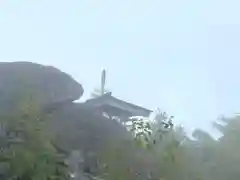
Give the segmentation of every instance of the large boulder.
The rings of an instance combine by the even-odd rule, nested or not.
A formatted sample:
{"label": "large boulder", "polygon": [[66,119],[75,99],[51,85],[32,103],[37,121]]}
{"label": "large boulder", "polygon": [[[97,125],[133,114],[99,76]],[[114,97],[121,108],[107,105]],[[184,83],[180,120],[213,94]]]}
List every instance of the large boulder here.
{"label": "large boulder", "polygon": [[103,116],[96,115],[94,112],[94,108],[83,103],[77,103],[67,102],[65,103],[59,103],[54,104],[55,108],[51,109],[52,111],[46,111],[42,114],[50,114],[48,120],[49,124],[47,125],[49,129],[53,134],[58,142],[58,145],[66,151],[70,151],[76,149],[80,149],[84,152],[97,151],[102,150],[102,148],[112,140],[126,140],[129,138],[129,134],[125,127],[116,121],[108,119]]}
{"label": "large boulder", "polygon": [[5,111],[8,115],[10,111],[16,115],[15,107],[25,106],[26,98],[30,95],[33,100],[32,102],[40,104],[40,108],[43,109],[42,115],[50,114],[51,115],[48,119],[48,127],[50,132],[56,137],[57,143],[62,148],[68,151],[79,148],[86,152],[86,151],[99,150],[111,139],[115,139],[126,137],[127,131],[123,126],[116,122],[95,114],[95,108],[84,103],[75,103],[72,101],[79,99],[83,93],[83,87],[68,75],[53,67],[40,65],[38,64],[26,62],[14,62],[12,63],[0,63],[0,114]]}
{"label": "large boulder", "polygon": [[71,154],[72,151],[78,150],[82,153],[84,160],[83,167],[88,167],[93,174],[97,174],[100,169],[98,165],[98,160],[104,159],[106,153],[110,150],[109,148],[117,144],[122,144],[125,142],[129,142],[133,143],[130,132],[127,131],[126,128],[116,121],[108,119],[104,116],[100,116],[94,113],[95,109],[94,108],[83,103],[65,102],[55,103],[47,108],[43,109],[46,111],[42,114],[49,114],[47,127],[54,140],[54,145],[55,143],[57,149],[67,154]]}
{"label": "large boulder", "polygon": [[41,105],[57,102],[66,101],[66,100],[73,101],[78,99],[82,96],[83,92],[82,86],[69,75],[55,68],[50,66],[46,66],[29,62],[2,62],[0,65],[0,106],[2,110],[6,108],[13,108],[16,101],[17,102],[21,102],[21,98],[25,98],[25,96],[31,96],[35,102],[41,103]]}
{"label": "large boulder", "polygon": [[92,106],[85,103],[77,103],[72,101],[79,99],[83,93],[83,87],[68,75],[55,68],[27,62],[16,62],[12,63],[0,63],[0,115],[10,115],[18,116],[18,111],[14,111],[20,106],[26,106],[26,98],[31,97],[32,102],[37,103],[43,112],[41,114],[46,121],[46,132],[53,138],[52,141],[55,146],[58,150],[68,154],[75,150],[79,150],[83,153],[87,166],[90,166],[93,171],[97,171],[97,165],[95,165],[96,160],[110,148],[107,147],[119,144],[130,139],[129,133],[122,125],[117,122],[98,115],[94,113],[96,110]]}

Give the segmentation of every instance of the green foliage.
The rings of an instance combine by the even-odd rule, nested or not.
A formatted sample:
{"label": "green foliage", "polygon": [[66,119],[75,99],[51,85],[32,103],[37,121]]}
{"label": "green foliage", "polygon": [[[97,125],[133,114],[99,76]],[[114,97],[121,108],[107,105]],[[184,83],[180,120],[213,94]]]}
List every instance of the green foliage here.
{"label": "green foliage", "polygon": [[[107,180],[115,179],[116,180],[124,180],[122,179],[128,180],[132,179],[129,169],[131,166],[132,161],[136,160],[133,156],[135,155],[131,154],[135,152],[133,149],[133,145],[131,141],[126,141],[124,142],[119,143],[121,144],[117,144],[113,142],[109,143],[110,146],[106,147],[104,151],[101,156],[101,160],[102,164],[105,164],[105,166],[102,170],[103,178]],[[126,147],[122,145],[127,145],[128,147],[127,149]]]}
{"label": "green foliage", "polygon": [[[117,136],[108,138],[108,146],[104,147],[99,155],[100,162],[98,175],[106,180],[144,180],[148,178],[149,174],[154,178],[170,180],[192,180],[196,179],[207,180],[235,180],[240,177],[239,168],[240,162],[239,147],[240,137],[240,116],[229,118],[223,118],[214,123],[214,127],[218,129],[222,134],[221,138],[216,140],[203,130],[197,129],[193,134],[194,139],[188,138],[183,127],[175,126],[173,128],[172,118],[165,113],[158,111],[154,119],[150,120],[145,118],[132,120],[132,131],[133,139],[130,135],[128,139],[122,139]],[[46,130],[46,121],[48,121],[48,116],[40,111],[37,103],[31,97],[27,98],[22,98],[19,108],[14,110],[13,114],[2,114],[0,119],[1,129],[4,135],[0,135],[0,146],[2,150],[0,156],[0,171],[3,164],[5,168],[5,177],[0,178],[4,180],[10,180],[14,179],[25,180],[63,180],[67,179],[67,168],[63,164],[63,159],[58,153],[52,144],[53,138]],[[76,139],[80,138],[80,134],[76,134]]]}
{"label": "green foliage", "polygon": [[15,114],[10,114],[1,118],[0,121],[4,128],[3,129],[5,133],[4,137],[0,143],[0,144],[4,144],[3,151],[0,155],[0,163],[4,162],[8,165],[8,169],[5,173],[6,179],[33,180],[44,180],[65,179],[65,167],[60,163],[61,159],[54,148],[51,143],[51,138],[47,134],[44,127],[46,119],[46,116],[41,115],[41,113],[34,102],[24,99],[26,100]]}
{"label": "green foliage", "polygon": [[[161,111],[157,111],[155,118],[151,120],[147,118],[133,119],[131,132],[123,131],[117,123],[113,122],[105,124],[104,119],[95,119],[89,115],[80,122],[77,115],[69,111],[76,120],[71,123],[68,121],[59,121],[60,116],[69,117],[65,111],[61,112],[57,112],[57,123],[61,123],[67,133],[62,133],[60,128],[50,134],[49,129],[56,130],[51,127],[45,127],[51,123],[46,123],[50,118],[40,110],[40,106],[46,102],[51,97],[55,100],[55,93],[49,93],[48,98],[43,98],[38,87],[34,90],[31,83],[23,81],[26,77],[17,77],[16,80],[19,84],[18,89],[12,89],[9,97],[10,90],[3,91],[8,97],[3,98],[3,104],[10,103],[5,107],[0,109],[0,180],[67,180],[68,168],[63,164],[64,159],[55,148],[52,143],[60,145],[62,139],[64,147],[88,150],[95,150],[99,162],[97,175],[107,180],[143,180],[150,179],[173,180],[236,180],[240,178],[240,173],[239,169],[240,161],[240,115],[229,118],[223,117],[214,122],[213,126],[222,134],[221,138],[217,139],[212,138],[210,134],[200,129],[195,130],[192,135],[193,138],[189,138],[186,134],[183,127],[177,126],[173,126],[172,117]],[[91,96],[98,97],[101,95],[101,91],[97,88]],[[58,138],[59,141],[53,139],[52,135]],[[106,93],[110,92],[104,89]],[[25,89],[29,89],[28,93]]]}
{"label": "green foliage", "polygon": [[145,148],[153,148],[158,142],[162,140],[163,137],[173,129],[173,125],[172,121],[173,117],[168,117],[166,113],[162,113],[159,111],[158,111],[153,121],[147,118],[143,118],[139,119],[139,118],[132,119],[132,125],[131,132],[133,133],[135,141],[141,146],[143,146]]}

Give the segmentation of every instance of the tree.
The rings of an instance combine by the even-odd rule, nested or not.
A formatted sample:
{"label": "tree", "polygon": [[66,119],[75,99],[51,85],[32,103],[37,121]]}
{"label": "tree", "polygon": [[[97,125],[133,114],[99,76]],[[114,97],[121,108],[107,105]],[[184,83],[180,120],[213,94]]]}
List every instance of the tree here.
{"label": "tree", "polygon": [[238,114],[237,116],[228,118],[222,117],[224,118],[219,119],[217,123],[215,123],[215,127],[222,133],[222,136],[218,141],[217,147],[215,153],[215,159],[212,165],[210,169],[209,167],[209,171],[211,171],[211,178],[222,180],[226,179],[231,180],[239,179],[240,175],[240,174],[238,166],[240,165],[240,155],[239,153],[240,147],[239,143],[240,139],[240,117]]}
{"label": "tree", "polygon": [[47,117],[41,114],[40,108],[37,108],[37,103],[31,102],[31,99],[26,100],[19,109],[20,110],[1,118],[0,121],[3,126],[4,136],[2,136],[0,144],[4,145],[2,153],[0,155],[0,162],[3,163],[4,162],[8,167],[5,173],[5,179],[32,180],[52,180],[57,179],[62,180],[66,178],[66,169],[62,162],[63,159],[60,158],[57,152],[51,142],[52,141],[45,129],[44,125]]}
{"label": "tree", "polygon": [[139,119],[140,118],[132,118],[132,126],[131,130],[137,143],[138,143],[146,147],[151,147],[151,146],[156,144],[157,142],[162,140],[163,136],[168,133],[173,129],[173,124],[172,122],[173,116],[168,117],[167,113],[163,112],[163,114],[159,109],[156,113],[154,120],[152,122],[149,118],[145,118],[143,117]]}

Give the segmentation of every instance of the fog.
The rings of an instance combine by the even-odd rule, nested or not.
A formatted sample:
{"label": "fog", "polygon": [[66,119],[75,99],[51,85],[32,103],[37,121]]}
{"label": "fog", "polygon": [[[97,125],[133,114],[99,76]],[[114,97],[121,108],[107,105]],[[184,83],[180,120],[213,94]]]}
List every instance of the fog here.
{"label": "fog", "polygon": [[[128,0],[116,1],[105,0],[101,1],[87,0],[80,1],[46,0],[36,1],[24,0],[16,2],[2,0],[0,4],[0,72],[1,76],[0,89],[3,105],[0,111],[0,116],[27,102],[26,96],[32,93],[39,109],[53,103],[64,103],[64,110],[59,110],[54,120],[61,115],[69,120],[71,112],[75,114],[80,105],[80,111],[91,113],[87,117],[93,120],[103,117],[100,114],[95,115],[95,109],[88,110],[84,103],[91,98],[97,98],[105,93],[100,94],[102,69],[106,70],[104,90],[111,93],[111,102],[127,114],[134,112],[133,114],[144,110],[152,110],[152,118],[144,117],[144,123],[151,122],[150,132],[158,132],[156,121],[149,120],[163,112],[175,117],[171,120],[174,125],[169,134],[153,147],[151,151],[144,152],[146,147],[135,147],[120,150],[126,157],[118,168],[113,159],[109,160],[115,168],[110,170],[111,178],[120,179],[119,175],[113,175],[117,168],[122,170],[117,173],[126,175],[120,178],[141,178],[127,176],[123,169],[130,165],[142,172],[143,180],[148,172],[143,172],[144,168],[135,166],[146,161],[152,162],[157,168],[148,168],[155,176],[173,180],[177,178],[188,179],[200,178],[205,180],[224,179],[237,179],[240,175],[236,168],[239,162],[237,152],[237,139],[240,101],[238,76],[240,76],[238,68],[240,64],[239,43],[240,21],[239,2],[235,0],[226,1],[206,0],[199,2],[184,0],[159,1]],[[71,80],[50,74],[46,75],[42,71],[34,74],[24,68],[17,74],[15,69],[21,69],[19,65],[14,65],[8,70],[3,62],[30,62],[52,67],[66,74]],[[181,146],[172,150],[161,148],[172,142],[177,139]],[[150,158],[131,159],[132,164],[127,161],[129,152],[139,152],[141,157]],[[177,162],[170,160],[165,160],[163,151],[180,158]],[[74,135],[67,138],[61,134],[61,138],[66,138],[63,144],[69,146],[68,141],[77,142],[74,136],[76,132],[72,130]],[[124,114],[120,115],[116,109],[111,109],[108,113],[126,118]],[[99,125],[95,125],[100,137],[104,128]],[[70,103],[69,112],[65,112],[65,102]],[[86,119],[77,113],[72,119]],[[114,131],[120,131],[122,127],[117,127],[109,124],[105,126],[115,127]],[[7,113],[16,116],[9,119],[14,119],[21,116],[17,113]],[[224,123],[219,123],[219,119],[229,119]],[[157,140],[151,134],[149,142]],[[119,133],[119,139],[123,138],[123,132]],[[73,122],[68,128],[74,128]],[[182,128],[180,135],[178,126]],[[124,142],[118,143],[125,147]],[[113,131],[107,132],[112,136]],[[110,114],[103,118],[108,119]]]}

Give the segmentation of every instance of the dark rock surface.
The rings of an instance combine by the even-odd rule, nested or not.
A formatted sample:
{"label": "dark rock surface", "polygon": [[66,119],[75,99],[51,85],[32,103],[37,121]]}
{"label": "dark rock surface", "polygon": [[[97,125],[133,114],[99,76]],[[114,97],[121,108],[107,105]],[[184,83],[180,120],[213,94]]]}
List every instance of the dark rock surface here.
{"label": "dark rock surface", "polygon": [[[47,130],[52,136],[56,147],[69,154],[72,150],[80,149],[87,157],[87,154],[97,154],[103,152],[105,147],[111,145],[111,142],[117,143],[121,141],[129,138],[127,130],[117,122],[98,115],[94,113],[95,110],[90,106],[84,103],[77,103],[73,102],[81,97],[83,93],[83,87],[70,76],[53,67],[26,62],[16,62],[12,63],[0,63],[0,114],[5,113],[9,114],[9,112],[14,113],[14,108],[20,105],[21,106],[26,97],[31,97],[33,101],[38,103],[43,110],[42,115],[47,117]],[[89,163],[92,169],[94,163],[89,159]]]}
{"label": "dark rock surface", "polygon": [[[49,121],[49,130],[56,138],[61,147],[68,150],[81,148],[86,151],[97,149],[110,139],[121,137],[125,137],[126,133],[126,129],[117,122],[95,114],[93,108],[84,103],[75,103],[72,101],[79,99],[83,93],[83,87],[78,83],[69,75],[51,66],[45,66],[29,62],[13,62],[11,63],[0,63],[0,114],[3,109],[8,113],[14,110],[14,102],[22,103],[25,97],[31,95],[33,101],[39,103],[43,109],[43,114],[51,114]],[[10,107],[6,111],[5,107]]]}
{"label": "dark rock surface", "polygon": [[1,107],[7,107],[12,108],[14,103],[17,101],[20,101],[20,98],[31,95],[33,99],[42,104],[48,104],[54,102],[69,100],[73,101],[78,99],[82,96],[83,92],[83,87],[69,75],[55,68],[50,66],[46,66],[29,62],[14,62],[8,63],[3,61],[0,65],[0,101]]}
{"label": "dark rock surface", "polygon": [[108,119],[102,116],[98,116],[94,113],[94,109],[85,105],[84,103],[77,103],[67,102],[64,104],[62,104],[54,109],[50,114],[49,123],[48,127],[52,130],[51,131],[55,136],[59,146],[64,149],[68,151],[69,150],[80,149],[85,152],[98,151],[112,139],[117,140],[124,140],[128,138],[128,133],[124,127],[116,121]]}

